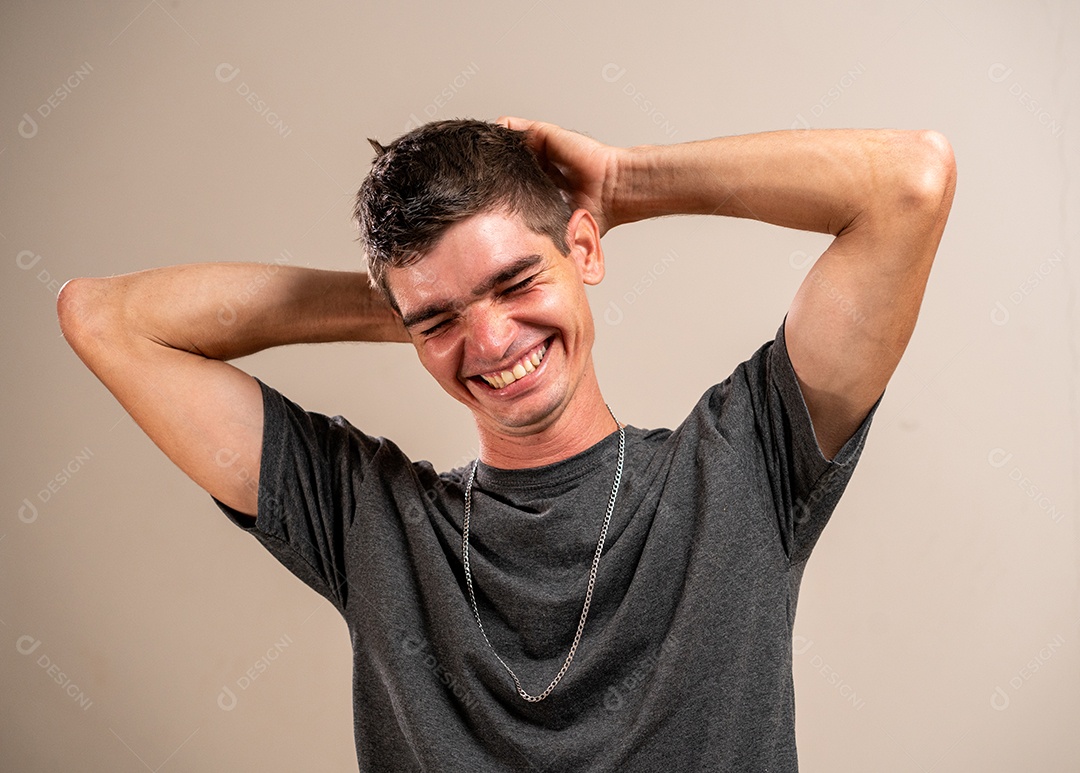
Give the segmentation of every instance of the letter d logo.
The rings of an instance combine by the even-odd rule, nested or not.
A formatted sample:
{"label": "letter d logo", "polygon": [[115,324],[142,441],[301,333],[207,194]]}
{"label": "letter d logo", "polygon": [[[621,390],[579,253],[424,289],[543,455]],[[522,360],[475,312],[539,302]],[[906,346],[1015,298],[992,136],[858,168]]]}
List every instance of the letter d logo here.
{"label": "letter d logo", "polygon": [[23,635],[16,642],[16,649],[20,654],[27,655],[31,654],[39,647],[41,642],[29,635]]}
{"label": "letter d logo", "polygon": [[995,83],[999,83],[1007,79],[1013,70],[1002,63],[995,63],[990,66],[987,73],[990,81]]}
{"label": "letter d logo", "polygon": [[223,686],[222,690],[217,699],[218,706],[224,711],[231,711],[236,707],[237,703],[236,695],[227,686]]}
{"label": "letter d logo", "polygon": [[612,83],[619,81],[626,72],[626,68],[614,63],[608,63],[602,68],[601,73],[602,78],[607,82]]}
{"label": "letter d logo", "polygon": [[603,699],[603,706],[609,711],[617,711],[625,705],[625,701],[619,689],[613,686],[608,688]]}
{"label": "letter d logo", "polygon": [[24,498],[23,503],[19,510],[18,515],[19,519],[25,523],[33,523],[38,518],[38,510],[31,500]]}
{"label": "letter d logo", "polygon": [[30,250],[23,250],[17,254],[15,261],[17,266],[21,269],[26,270],[30,270],[41,260],[41,256]]}
{"label": "letter d logo", "polygon": [[18,126],[18,132],[23,138],[32,139],[38,132],[38,126],[30,114],[24,113],[23,119]]}
{"label": "letter d logo", "polygon": [[215,70],[215,75],[218,80],[223,83],[227,83],[235,79],[239,72],[240,69],[228,63],[220,63]]}
{"label": "letter d logo", "polygon": [[995,468],[1001,468],[1010,461],[1013,455],[1002,448],[998,447],[991,450],[988,455],[988,463]]}
{"label": "letter d logo", "polygon": [[230,303],[226,301],[222,307],[218,310],[217,318],[220,323],[227,326],[235,323],[237,319],[237,313]]}

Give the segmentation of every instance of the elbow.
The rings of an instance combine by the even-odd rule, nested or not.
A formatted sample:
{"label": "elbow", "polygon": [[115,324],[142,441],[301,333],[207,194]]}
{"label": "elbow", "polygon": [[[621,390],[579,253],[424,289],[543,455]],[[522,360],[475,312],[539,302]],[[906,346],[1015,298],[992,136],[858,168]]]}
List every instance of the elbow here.
{"label": "elbow", "polygon": [[57,297],[57,317],[62,334],[71,347],[78,351],[79,342],[95,337],[95,329],[101,327],[101,284],[104,280],[93,278],[76,278],[67,281],[61,288]]}
{"label": "elbow", "polygon": [[83,278],[69,279],[61,288],[57,297],[57,316],[61,331],[65,338],[70,342],[73,338],[79,326],[78,318],[80,305],[80,298],[83,293],[83,287],[87,280]]}
{"label": "elbow", "polygon": [[903,208],[913,213],[924,213],[935,221],[947,216],[952,200],[956,179],[956,165],[952,148],[945,136],[936,131],[924,130],[909,133],[905,146],[897,188]]}

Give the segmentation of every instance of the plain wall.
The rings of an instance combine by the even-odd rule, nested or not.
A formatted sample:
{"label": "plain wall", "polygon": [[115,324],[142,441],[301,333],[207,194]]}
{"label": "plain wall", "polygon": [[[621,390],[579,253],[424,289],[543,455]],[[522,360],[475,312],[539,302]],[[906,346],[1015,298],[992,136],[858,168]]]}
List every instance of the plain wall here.
{"label": "plain wall", "polygon": [[[78,4],[21,1],[0,9],[0,244],[2,248],[3,512],[0,524],[0,768],[9,771],[354,770],[348,633],[336,611],[233,525],[143,434],[59,336],[54,299],[63,280],[186,262],[237,260],[359,270],[364,267],[350,219],[352,197],[370,166],[369,136],[387,141],[426,119],[511,114],[552,121],[614,144],[666,143],[776,129],[836,127],[931,128],[950,138],[958,163],[958,190],[913,339],[880,407],[858,470],[807,568],[796,625],[797,734],[804,771],[1074,771],[1080,768],[1080,667],[1078,330],[1080,11],[1075,2],[891,2],[594,4],[552,0],[468,4],[127,2]],[[604,239],[609,275],[590,295],[597,324],[596,363],[601,387],[619,418],[639,427],[676,426],[703,392],[774,335],[797,287],[828,238],[743,220],[672,217],[618,228]],[[236,363],[309,409],[339,415],[445,470],[477,453],[472,418],[423,371],[409,345],[331,344],[266,351]]]}

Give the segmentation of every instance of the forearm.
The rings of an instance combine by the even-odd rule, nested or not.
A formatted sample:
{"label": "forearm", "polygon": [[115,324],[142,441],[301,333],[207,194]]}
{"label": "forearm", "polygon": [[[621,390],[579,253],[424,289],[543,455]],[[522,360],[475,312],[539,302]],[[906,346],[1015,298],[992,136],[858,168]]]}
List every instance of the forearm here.
{"label": "forearm", "polygon": [[337,272],[289,266],[243,263],[209,263],[172,266],[105,278],[74,280],[70,295],[75,298],[70,316],[100,339],[118,335],[141,337],[162,345],[219,360],[228,360],[279,345],[336,341],[406,341],[410,340],[394,313],[370,286],[366,274],[358,272]]}
{"label": "forearm", "polygon": [[921,199],[928,169],[936,165],[943,139],[931,132],[883,130],[802,130],[769,132],[666,146],[640,146],[623,152],[610,206],[614,225],[669,214],[715,214],[757,219],[776,225],[836,235],[874,210],[903,208]]}

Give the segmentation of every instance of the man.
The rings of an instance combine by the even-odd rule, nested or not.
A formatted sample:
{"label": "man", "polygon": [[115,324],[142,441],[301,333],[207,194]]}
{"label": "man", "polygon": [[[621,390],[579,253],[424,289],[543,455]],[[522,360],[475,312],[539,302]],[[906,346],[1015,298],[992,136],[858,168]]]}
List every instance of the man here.
{"label": "man", "polygon": [[[450,120],[422,126],[379,151],[356,208],[371,275],[237,264],[187,265],[67,283],[59,297],[60,324],[71,345],[164,452],[301,579],[334,603],[349,624],[354,650],[354,713],[358,762],[363,770],[796,771],[790,639],[803,567],[858,458],[875,408],[909,339],[953,196],[955,173],[949,144],[932,131],[781,131],[664,147],[613,148],[550,124],[505,117],[495,124]],[[603,233],[620,224],[676,212],[747,217],[836,236],[800,288],[775,338],[704,395],[676,429],[640,430],[617,419],[601,395],[590,356],[595,330],[583,287],[604,278]],[[475,416],[481,451],[474,463],[441,474],[343,420],[310,413],[224,361],[272,346],[334,340],[411,341],[427,371]],[[254,281],[261,289],[224,321],[219,311]]]}

